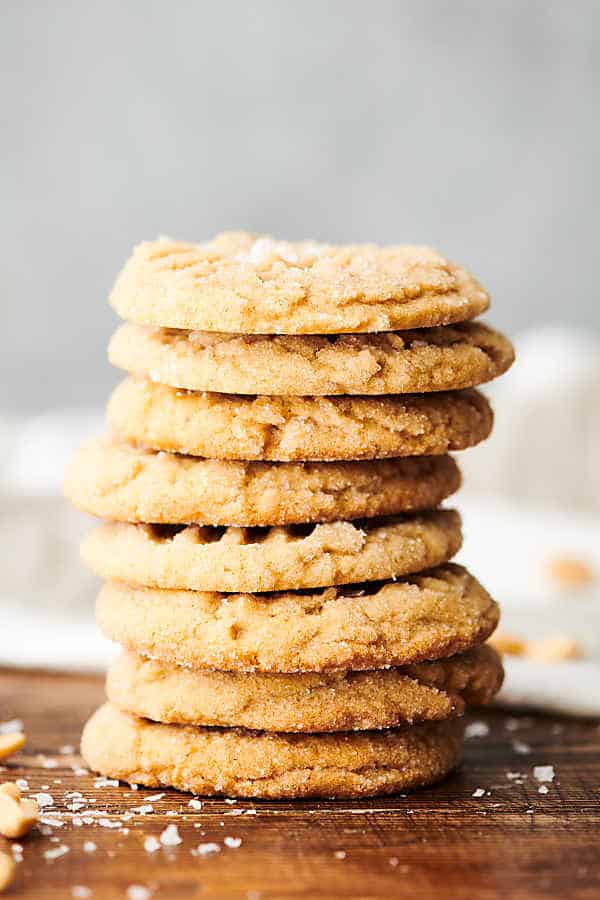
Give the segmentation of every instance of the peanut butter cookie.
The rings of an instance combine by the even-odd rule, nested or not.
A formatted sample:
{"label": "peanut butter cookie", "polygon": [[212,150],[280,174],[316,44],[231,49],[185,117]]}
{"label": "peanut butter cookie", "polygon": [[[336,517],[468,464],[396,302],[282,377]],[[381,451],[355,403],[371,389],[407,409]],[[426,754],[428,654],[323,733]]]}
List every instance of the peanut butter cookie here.
{"label": "peanut butter cookie", "polygon": [[377,247],[373,245],[333,246],[311,242],[291,243],[241,232],[228,232],[202,245],[165,239],[144,243],[136,247],[118,278],[109,301],[121,317],[139,324],[207,331],[276,334],[323,334],[349,332],[376,332],[443,325],[468,320],[487,310],[490,297],[470,274],[430,248],[414,246]]}
{"label": "peanut butter cookie", "polygon": [[214,729],[158,724],[132,716],[107,703],[95,713],[85,727],[82,740],[82,754],[90,768],[106,776],[150,787],[171,787],[205,796],[218,795],[277,799],[309,797],[346,798],[392,793],[432,783],[444,777],[461,760],[464,728],[460,719],[432,722],[386,731],[307,735],[280,734],[230,729]]}
{"label": "peanut butter cookie", "polygon": [[444,456],[372,461],[307,463],[222,461],[149,451],[100,439],[89,442],[77,453],[67,473],[65,490],[74,505],[88,513],[115,521],[143,522],[151,524],[183,524],[260,526],[346,520],[420,510],[435,506],[458,488],[460,481],[458,469],[451,457]]}
{"label": "peanut butter cookie", "polygon": [[221,528],[195,526],[139,525],[124,523],[105,523],[88,536],[82,547],[83,558],[97,574],[106,579],[119,580],[133,585],[165,589],[204,591],[259,592],[309,588],[392,578],[420,571],[447,562],[461,547],[461,526],[459,514],[453,511],[439,510],[418,515],[359,521],[252,529],[235,527]]}
{"label": "peanut butter cookie", "polygon": [[108,418],[111,431],[117,440],[127,441],[153,449],[218,459],[332,461],[443,454],[473,446],[487,437],[492,430],[493,416],[487,400],[475,390],[378,398],[348,397],[255,397],[181,391],[142,379],[128,379],[116,389],[109,404]]}
{"label": "peanut butter cookie", "polygon": [[453,390],[474,387],[496,378],[509,368],[514,359],[513,346],[502,334],[479,322],[468,322],[457,325],[377,334],[303,335],[246,335],[187,331],[146,327],[124,323],[110,341],[109,358],[115,366],[159,383],[182,389],[243,394],[283,395],[398,394]]}
{"label": "peanut butter cookie", "polygon": [[488,644],[443,660],[419,663],[404,667],[360,672],[311,673],[291,675],[205,671],[173,666],[126,652],[110,667],[107,682],[107,693],[111,702],[124,711],[159,722],[205,726],[240,727],[268,731],[312,733],[378,729],[427,720],[439,720],[462,714],[466,704],[482,705],[489,702],[501,686],[503,671],[498,654]]}
{"label": "peanut butter cookie", "polygon": [[322,672],[337,669],[363,670],[398,666],[449,656],[482,643],[496,627],[499,608],[485,590],[463,567],[451,564],[391,582],[265,594],[232,594],[133,588],[115,581],[103,587],[97,602],[97,621],[105,636],[138,653],[178,665],[242,672]]}

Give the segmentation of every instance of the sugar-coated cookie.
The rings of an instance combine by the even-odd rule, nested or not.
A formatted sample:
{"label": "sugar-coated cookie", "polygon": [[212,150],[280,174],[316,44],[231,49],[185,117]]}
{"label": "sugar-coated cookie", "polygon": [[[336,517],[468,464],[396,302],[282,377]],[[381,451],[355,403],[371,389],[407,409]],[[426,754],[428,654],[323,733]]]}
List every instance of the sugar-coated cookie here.
{"label": "sugar-coated cookie", "polygon": [[374,397],[255,397],[183,391],[154,383],[146,379],[129,378],[116,388],[108,407],[109,426],[116,439],[152,449],[217,459],[296,461],[354,460],[444,454],[476,445],[490,435],[494,418],[488,401],[477,391],[469,390],[421,395]]}
{"label": "sugar-coated cookie", "polygon": [[82,557],[99,576],[139,586],[178,590],[240,592],[259,592],[309,588],[387,579],[421,571],[448,562],[461,547],[461,524],[458,512],[447,510],[437,510],[422,514],[313,525],[283,526],[250,529],[230,527],[150,525],[106,522],[84,539]]}
{"label": "sugar-coated cookie", "polygon": [[109,358],[115,366],[159,383],[183,389],[241,394],[286,395],[370,395],[420,393],[468,388],[490,381],[508,369],[514,360],[514,350],[509,340],[495,330],[478,322],[467,322],[457,325],[399,332],[385,332],[376,334],[304,335],[246,335],[163,329],[124,323],[112,337],[109,347]]}
{"label": "sugar-coated cookie", "polygon": [[501,686],[503,673],[499,656],[491,646],[484,645],[439,661],[419,663],[404,667],[357,672],[310,673],[294,675],[220,672],[179,667],[125,652],[111,665],[107,680],[107,693],[111,702],[124,711],[159,722],[204,726],[241,727],[268,731],[317,733],[322,732],[378,729],[427,720],[439,720],[462,714],[466,703],[480,705],[488,703]]}
{"label": "sugar-coated cookie", "polygon": [[498,624],[498,607],[482,586],[461,566],[450,564],[426,572],[382,583],[263,594],[175,591],[135,588],[115,581],[105,585],[99,594],[96,611],[99,626],[107,637],[136,652],[174,664],[241,672],[320,672],[338,669],[363,670],[403,665],[452,655],[484,642]]}
{"label": "sugar-coated cookie", "polygon": [[75,505],[87,513],[115,521],[143,522],[151,524],[183,524],[261,526],[344,520],[400,513],[434,507],[459,487],[460,476],[456,463],[448,456],[348,462],[252,462],[215,460],[151,451],[98,438],[86,444],[76,455],[67,472],[65,492]]}
{"label": "sugar-coated cookie", "polygon": [[280,334],[324,334],[348,332],[377,332],[444,325],[471,319],[489,308],[489,296],[472,276],[431,248],[415,246],[377,247],[373,245],[334,246],[312,242],[291,243],[241,232],[227,232],[202,245],[165,239],[137,245],[119,276],[109,300],[120,317],[138,324],[221,332]]}
{"label": "sugar-coated cookie", "polygon": [[82,755],[91,769],[105,776],[151,787],[173,787],[205,796],[222,795],[234,797],[289,798],[314,797],[347,798],[388,794],[430,784],[442,778],[459,763],[462,755],[464,727],[460,719],[432,722],[392,730],[309,735],[305,734],[281,734],[233,729],[216,729],[158,724],[132,716],[107,703],[95,713],[85,727],[82,739]]}

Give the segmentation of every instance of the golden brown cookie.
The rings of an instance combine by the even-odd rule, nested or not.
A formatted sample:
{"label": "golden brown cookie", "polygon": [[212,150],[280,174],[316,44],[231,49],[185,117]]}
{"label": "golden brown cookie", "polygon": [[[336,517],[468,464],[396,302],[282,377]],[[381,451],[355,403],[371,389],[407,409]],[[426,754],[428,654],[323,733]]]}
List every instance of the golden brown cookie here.
{"label": "golden brown cookie", "polygon": [[501,687],[503,672],[498,654],[487,644],[464,653],[434,662],[426,662],[404,667],[360,672],[311,673],[290,675],[232,673],[176,667],[130,653],[123,653],[110,668],[107,681],[107,694],[113,704],[124,711],[159,722],[203,726],[239,727],[269,731],[309,733],[377,729],[428,720],[440,720],[463,713],[466,704],[487,704]]}
{"label": "golden brown cookie", "polygon": [[497,626],[498,607],[481,585],[462,566],[448,565],[391,582],[267,594],[230,594],[133,588],[115,581],[104,586],[97,600],[97,621],[105,636],[138,653],[178,665],[242,672],[321,672],[336,669],[374,669],[445,657],[481,644]]}
{"label": "golden brown cookie", "polygon": [[451,457],[427,457],[374,461],[305,463],[271,463],[210,460],[149,451],[100,439],[87,443],[76,455],[67,472],[65,492],[74,505],[88,513],[115,521],[145,522],[151,524],[186,524],[254,526],[344,520],[405,512],[433,507],[458,488],[461,476]]}
{"label": "golden brown cookie", "polygon": [[466,322],[453,326],[377,334],[303,335],[245,335],[174,330],[123,324],[114,335],[109,346],[109,359],[117,367],[159,383],[182,389],[242,394],[286,395],[391,394],[419,393],[470,388],[487,382],[508,370],[514,359],[513,346],[503,335],[478,322]]}
{"label": "golden brown cookie", "polygon": [[207,331],[276,334],[318,334],[385,331],[442,325],[471,319],[487,309],[490,297],[472,276],[430,248],[410,246],[377,247],[373,245],[333,246],[311,242],[290,243],[240,232],[228,232],[202,245],[165,239],[144,243],[136,247],[118,278],[109,301],[122,318],[139,324]]}
{"label": "golden brown cookie", "polygon": [[446,563],[461,547],[461,524],[458,512],[439,510],[417,515],[312,525],[280,526],[259,529],[105,523],[88,536],[82,546],[82,556],[98,576],[139,586],[178,590],[238,592],[258,592],[298,589],[394,578]]}
{"label": "golden brown cookie", "polygon": [[108,418],[111,431],[117,440],[127,441],[152,449],[218,459],[294,461],[328,461],[444,454],[474,446],[490,434],[494,418],[487,400],[475,390],[379,398],[349,397],[257,397],[181,391],[142,379],[129,378],[116,388],[109,404]]}
{"label": "golden brown cookie", "polygon": [[85,727],[82,740],[82,755],[91,769],[105,776],[151,787],[173,787],[203,796],[220,795],[244,797],[281,798],[319,797],[346,798],[388,794],[429,784],[439,780],[461,761],[464,727],[460,719],[426,723],[392,730],[310,735],[279,734],[232,729],[216,729],[158,724],[132,716],[107,703],[95,713]]}

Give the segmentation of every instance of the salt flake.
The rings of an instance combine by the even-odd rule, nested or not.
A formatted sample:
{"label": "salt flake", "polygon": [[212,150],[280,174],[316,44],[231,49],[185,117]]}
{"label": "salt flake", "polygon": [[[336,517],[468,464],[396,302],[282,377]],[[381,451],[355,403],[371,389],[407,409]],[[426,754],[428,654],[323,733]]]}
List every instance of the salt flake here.
{"label": "salt flake", "polygon": [[144,848],[147,853],[153,853],[160,849],[161,845],[160,841],[154,836],[150,836],[145,839],[144,844]]}
{"label": "salt flake", "polygon": [[163,846],[176,846],[182,843],[182,840],[180,836],[176,825],[170,824],[172,825],[167,826],[160,836],[160,841]]}
{"label": "salt flake", "polygon": [[128,900],[150,900],[151,894],[150,889],[144,886],[140,885],[132,885],[127,888],[127,896]]}
{"label": "salt flake", "polygon": [[44,852],[44,857],[48,860],[54,860],[59,858],[65,855],[70,852],[70,848],[64,845],[60,845]]}
{"label": "salt flake", "polygon": [[535,779],[539,782],[553,782],[555,775],[555,771],[553,765],[542,765],[533,767],[533,774]]}
{"label": "salt flake", "polygon": [[219,853],[221,849],[219,845],[215,843],[204,843],[197,846],[195,853],[202,857],[214,854]]}
{"label": "salt flake", "polygon": [[467,725],[465,731],[465,739],[479,738],[487,736],[489,734],[490,730],[489,726],[483,721],[475,721]]}
{"label": "salt flake", "polygon": [[512,746],[515,753],[522,755],[526,755],[531,753],[531,746],[523,741],[517,740],[512,741]]}

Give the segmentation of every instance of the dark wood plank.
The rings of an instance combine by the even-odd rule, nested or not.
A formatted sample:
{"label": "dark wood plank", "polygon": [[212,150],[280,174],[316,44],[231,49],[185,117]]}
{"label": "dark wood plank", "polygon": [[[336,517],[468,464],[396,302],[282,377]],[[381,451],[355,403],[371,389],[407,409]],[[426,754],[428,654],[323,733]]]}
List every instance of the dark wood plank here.
{"label": "dark wood plank", "polygon": [[[78,755],[59,751],[66,745],[77,745],[82,722],[103,697],[101,680],[90,677],[4,671],[0,673],[0,721],[16,717],[24,720],[29,738],[26,750],[0,774],[1,779],[27,778],[31,791],[47,790],[56,802],[45,815],[65,823],[62,827],[47,826],[23,840],[24,856],[11,895],[53,900],[71,897],[74,886],[89,887],[92,898],[125,898],[130,885],[147,886],[155,898],[244,898],[266,900],[293,898],[499,898],[599,898],[600,892],[600,732],[598,724],[548,717],[515,717],[493,710],[470,717],[489,724],[489,735],[469,739],[464,768],[436,788],[403,797],[354,803],[318,802],[281,803],[205,801],[200,812],[188,808],[189,797],[169,790],[147,815],[134,814],[123,829],[102,827],[95,816],[93,824],[79,824],[86,810],[69,810],[68,791],[83,793],[87,809],[106,810],[105,820],[119,822],[157,791],[94,786],[94,776],[72,771],[82,764]],[[170,823],[178,824],[182,844],[150,855],[144,848],[145,837],[156,836]],[[557,776],[545,795],[532,774],[533,765],[554,765]],[[220,844],[220,853],[205,857],[193,856],[190,850],[207,841]],[[69,853],[53,861],[43,855],[60,844],[69,847]],[[243,839],[238,850],[224,847],[225,836]],[[95,853],[84,853],[85,841],[97,844]],[[478,787],[486,790],[485,797],[472,797]]]}

